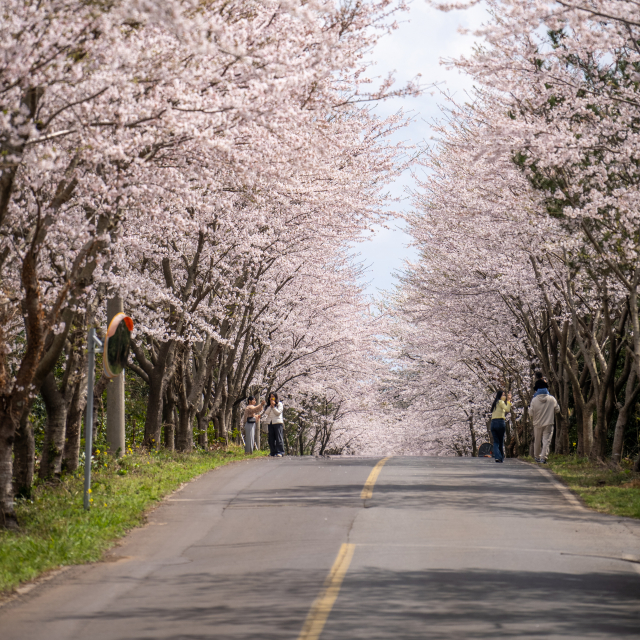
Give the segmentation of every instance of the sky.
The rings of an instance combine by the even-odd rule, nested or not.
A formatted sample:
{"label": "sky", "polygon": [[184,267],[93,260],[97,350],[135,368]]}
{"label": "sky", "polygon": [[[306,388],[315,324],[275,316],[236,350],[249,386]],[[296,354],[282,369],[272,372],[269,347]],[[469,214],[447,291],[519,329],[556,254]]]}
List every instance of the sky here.
{"label": "sky", "polygon": [[[471,34],[459,34],[459,28],[473,30],[481,25],[487,18],[484,8],[480,6],[464,11],[441,12],[430,6],[423,0],[412,0],[409,13],[404,15],[397,30],[382,40],[371,54],[375,65],[370,74],[383,77],[394,70],[398,86],[420,74],[423,85],[438,84],[439,88],[462,100],[472,84],[467,77],[440,64],[441,60],[470,53],[476,38]],[[382,291],[393,289],[395,271],[402,269],[403,261],[413,259],[416,253],[409,245],[410,237],[402,231],[401,220],[390,224],[390,229],[377,228],[373,240],[358,244],[355,249],[359,259],[368,267],[365,280],[367,293],[380,298]],[[445,102],[439,93],[427,90],[421,97],[392,100],[377,105],[375,111],[381,116],[393,114],[401,108],[414,116],[413,123],[402,131],[398,138],[416,144],[423,142],[431,143],[434,135],[430,124],[441,116],[440,106]],[[395,206],[396,210],[410,210],[405,190],[414,186],[411,175],[405,174],[391,186],[392,196],[403,198],[403,202]]]}

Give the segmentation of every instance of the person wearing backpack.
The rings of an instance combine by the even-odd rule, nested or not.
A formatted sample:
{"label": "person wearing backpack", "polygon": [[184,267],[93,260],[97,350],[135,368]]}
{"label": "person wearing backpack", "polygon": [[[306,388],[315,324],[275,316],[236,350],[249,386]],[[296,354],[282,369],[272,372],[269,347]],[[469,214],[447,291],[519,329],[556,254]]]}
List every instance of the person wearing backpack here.
{"label": "person wearing backpack", "polygon": [[555,421],[555,414],[560,412],[560,408],[556,400],[549,392],[545,382],[543,386],[539,386],[531,402],[529,409],[533,424],[534,430],[534,456],[536,462],[546,464],[550,445],[553,434]]}
{"label": "person wearing backpack", "polygon": [[281,457],[285,455],[284,442],[283,403],[279,401],[277,393],[273,392],[269,394],[267,406],[264,412],[260,417],[268,427],[268,439],[271,457]]}

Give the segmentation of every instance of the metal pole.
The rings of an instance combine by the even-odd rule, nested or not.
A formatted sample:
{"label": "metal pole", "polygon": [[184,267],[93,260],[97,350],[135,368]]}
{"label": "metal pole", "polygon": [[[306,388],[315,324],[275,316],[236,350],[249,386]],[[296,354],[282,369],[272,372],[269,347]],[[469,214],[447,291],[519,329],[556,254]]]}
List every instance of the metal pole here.
{"label": "metal pole", "polygon": [[85,469],[84,492],[84,509],[89,511],[90,505],[91,466],[92,448],[93,420],[94,374],[95,376],[95,343],[96,337],[94,328],[88,329],[88,364],[87,397],[85,423]]}

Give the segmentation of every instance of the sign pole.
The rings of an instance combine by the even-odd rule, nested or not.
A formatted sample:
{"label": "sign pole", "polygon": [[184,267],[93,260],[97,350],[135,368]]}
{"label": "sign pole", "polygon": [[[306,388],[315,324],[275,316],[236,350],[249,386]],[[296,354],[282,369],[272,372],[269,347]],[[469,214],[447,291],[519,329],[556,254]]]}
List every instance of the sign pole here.
{"label": "sign pole", "polygon": [[95,328],[91,327],[88,331],[88,364],[87,397],[85,423],[85,468],[84,491],[84,509],[89,511],[90,505],[92,443],[93,429],[93,410],[94,388],[95,366],[95,345],[103,346],[101,342],[97,337],[95,333]]}
{"label": "sign pole", "polygon": [[[125,377],[123,373],[112,378],[107,386],[107,409],[106,432],[109,453],[113,455],[124,455],[125,451]],[[116,295],[107,301],[107,326],[109,327],[114,317],[118,314],[123,312],[123,302],[120,296]]]}

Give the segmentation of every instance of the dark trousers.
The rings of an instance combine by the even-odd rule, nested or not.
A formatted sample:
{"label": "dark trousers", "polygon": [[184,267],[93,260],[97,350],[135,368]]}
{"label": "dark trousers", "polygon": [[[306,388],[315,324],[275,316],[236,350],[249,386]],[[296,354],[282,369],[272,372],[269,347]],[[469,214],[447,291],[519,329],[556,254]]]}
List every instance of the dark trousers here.
{"label": "dark trousers", "polygon": [[285,451],[284,446],[284,437],[283,424],[268,424],[268,439],[270,451],[270,455],[273,456],[280,454],[284,455]]}
{"label": "dark trousers", "polygon": [[502,461],[504,458],[504,439],[506,430],[505,419],[492,419],[491,424],[491,432],[493,439],[493,445],[494,459]]}

